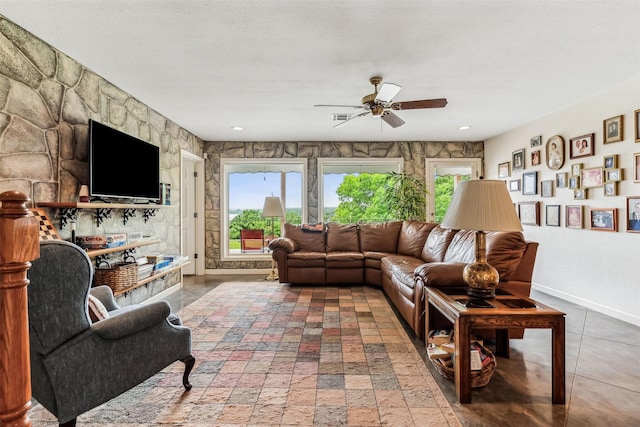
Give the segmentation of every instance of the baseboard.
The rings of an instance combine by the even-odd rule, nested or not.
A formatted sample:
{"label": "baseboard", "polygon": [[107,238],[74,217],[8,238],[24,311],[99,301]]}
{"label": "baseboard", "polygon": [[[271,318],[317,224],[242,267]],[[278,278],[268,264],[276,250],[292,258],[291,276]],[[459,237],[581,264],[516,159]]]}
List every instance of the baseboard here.
{"label": "baseboard", "polygon": [[262,274],[267,275],[271,273],[271,269],[206,269],[204,274],[211,275],[220,275],[233,274],[237,275],[256,274]]}
{"label": "baseboard", "polygon": [[182,282],[179,282],[175,284],[159,293],[144,301],[143,300],[143,304],[149,303],[153,302],[158,301],[171,294],[181,289],[182,287]]}
{"label": "baseboard", "polygon": [[574,295],[565,293],[539,284],[533,283],[532,288],[536,290],[562,299],[579,305],[609,316],[635,325],[640,326],[640,317],[632,315],[628,313],[617,310],[613,308],[596,303],[592,301],[581,298]]}

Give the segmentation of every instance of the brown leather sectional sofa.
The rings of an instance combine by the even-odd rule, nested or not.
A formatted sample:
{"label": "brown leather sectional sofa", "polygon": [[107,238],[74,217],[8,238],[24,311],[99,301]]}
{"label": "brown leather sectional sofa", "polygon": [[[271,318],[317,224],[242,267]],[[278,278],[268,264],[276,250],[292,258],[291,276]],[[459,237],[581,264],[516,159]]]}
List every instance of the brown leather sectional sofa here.
{"label": "brown leather sectional sofa", "polygon": [[[453,230],[441,228],[438,224],[418,221],[398,221],[385,223],[347,224],[329,223],[322,227],[306,227],[302,225],[285,224],[283,236],[272,241],[269,245],[273,258],[277,263],[280,282],[300,284],[364,284],[382,288],[399,313],[420,338],[424,338],[424,287],[466,286],[461,274],[464,266],[474,260],[474,232],[466,230]],[[538,244],[526,241],[520,232],[489,232],[486,237],[487,261],[497,269],[500,275],[500,287],[529,296],[532,276]],[[512,333],[511,337],[516,338],[522,334]]]}

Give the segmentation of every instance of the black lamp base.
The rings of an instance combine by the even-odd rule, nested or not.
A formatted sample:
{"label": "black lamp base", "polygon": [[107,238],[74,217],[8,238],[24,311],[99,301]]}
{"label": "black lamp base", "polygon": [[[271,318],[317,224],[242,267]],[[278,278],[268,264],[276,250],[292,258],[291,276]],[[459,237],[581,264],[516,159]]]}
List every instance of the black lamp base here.
{"label": "black lamp base", "polygon": [[494,298],[495,296],[495,287],[489,288],[476,288],[470,287],[467,291],[468,295],[474,298],[481,299],[487,299]]}

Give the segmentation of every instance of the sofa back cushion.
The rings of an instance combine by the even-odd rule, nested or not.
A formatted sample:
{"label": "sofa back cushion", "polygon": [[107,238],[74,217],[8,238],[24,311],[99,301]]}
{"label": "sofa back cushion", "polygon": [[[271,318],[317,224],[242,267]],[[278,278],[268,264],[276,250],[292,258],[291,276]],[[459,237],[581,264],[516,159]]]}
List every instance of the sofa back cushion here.
{"label": "sofa back cushion", "polygon": [[321,231],[320,232],[303,230],[302,225],[298,225],[286,223],[284,225],[284,237],[290,238],[296,242],[300,251],[319,252],[325,252],[325,233]]}
{"label": "sofa back cushion", "polygon": [[445,229],[439,226],[434,227],[429,234],[425,243],[420,257],[426,262],[442,262],[448,247],[457,231],[458,230]]}
{"label": "sofa back cushion", "polygon": [[338,251],[346,251],[359,252],[360,248],[358,236],[358,228],[356,224],[347,224],[329,223],[327,226],[327,230],[326,249],[327,253]]}
{"label": "sofa back cushion", "polygon": [[420,258],[424,245],[431,231],[438,223],[430,223],[422,221],[403,221],[398,240],[397,253],[401,255],[406,255]]}
{"label": "sofa back cushion", "polygon": [[[526,248],[526,242],[521,232],[486,232],[486,252],[487,262],[494,267],[498,271],[501,281],[508,281],[520,262]],[[475,231],[466,230],[462,230],[457,232],[447,250],[444,261],[449,262],[457,262],[470,263],[475,260]]]}
{"label": "sofa back cushion", "polygon": [[488,232],[486,238],[487,262],[497,270],[500,276],[500,281],[508,281],[518,266],[525,252],[527,244],[523,234],[520,232]]}
{"label": "sofa back cushion", "polygon": [[396,253],[399,235],[402,225],[402,221],[391,221],[393,222],[375,223],[367,223],[359,224],[360,247],[362,252],[383,252]]}
{"label": "sofa back cushion", "polygon": [[470,263],[474,261],[475,257],[475,231],[467,230],[461,230],[456,232],[445,254],[444,261],[447,262],[455,262]]}

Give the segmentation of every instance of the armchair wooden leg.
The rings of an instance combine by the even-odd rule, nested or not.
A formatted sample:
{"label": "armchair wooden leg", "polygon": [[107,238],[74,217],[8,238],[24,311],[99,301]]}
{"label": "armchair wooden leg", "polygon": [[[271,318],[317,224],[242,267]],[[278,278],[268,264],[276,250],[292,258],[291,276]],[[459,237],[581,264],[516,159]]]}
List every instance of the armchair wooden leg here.
{"label": "armchair wooden leg", "polygon": [[76,426],[76,422],[77,418],[75,418],[71,420],[64,423],[60,423],[59,426],[60,427],[74,427]]}
{"label": "armchair wooden leg", "polygon": [[185,363],[185,370],[183,376],[183,384],[186,390],[191,390],[192,386],[189,382],[189,375],[195,363],[195,358],[191,355],[187,356],[180,360]]}

